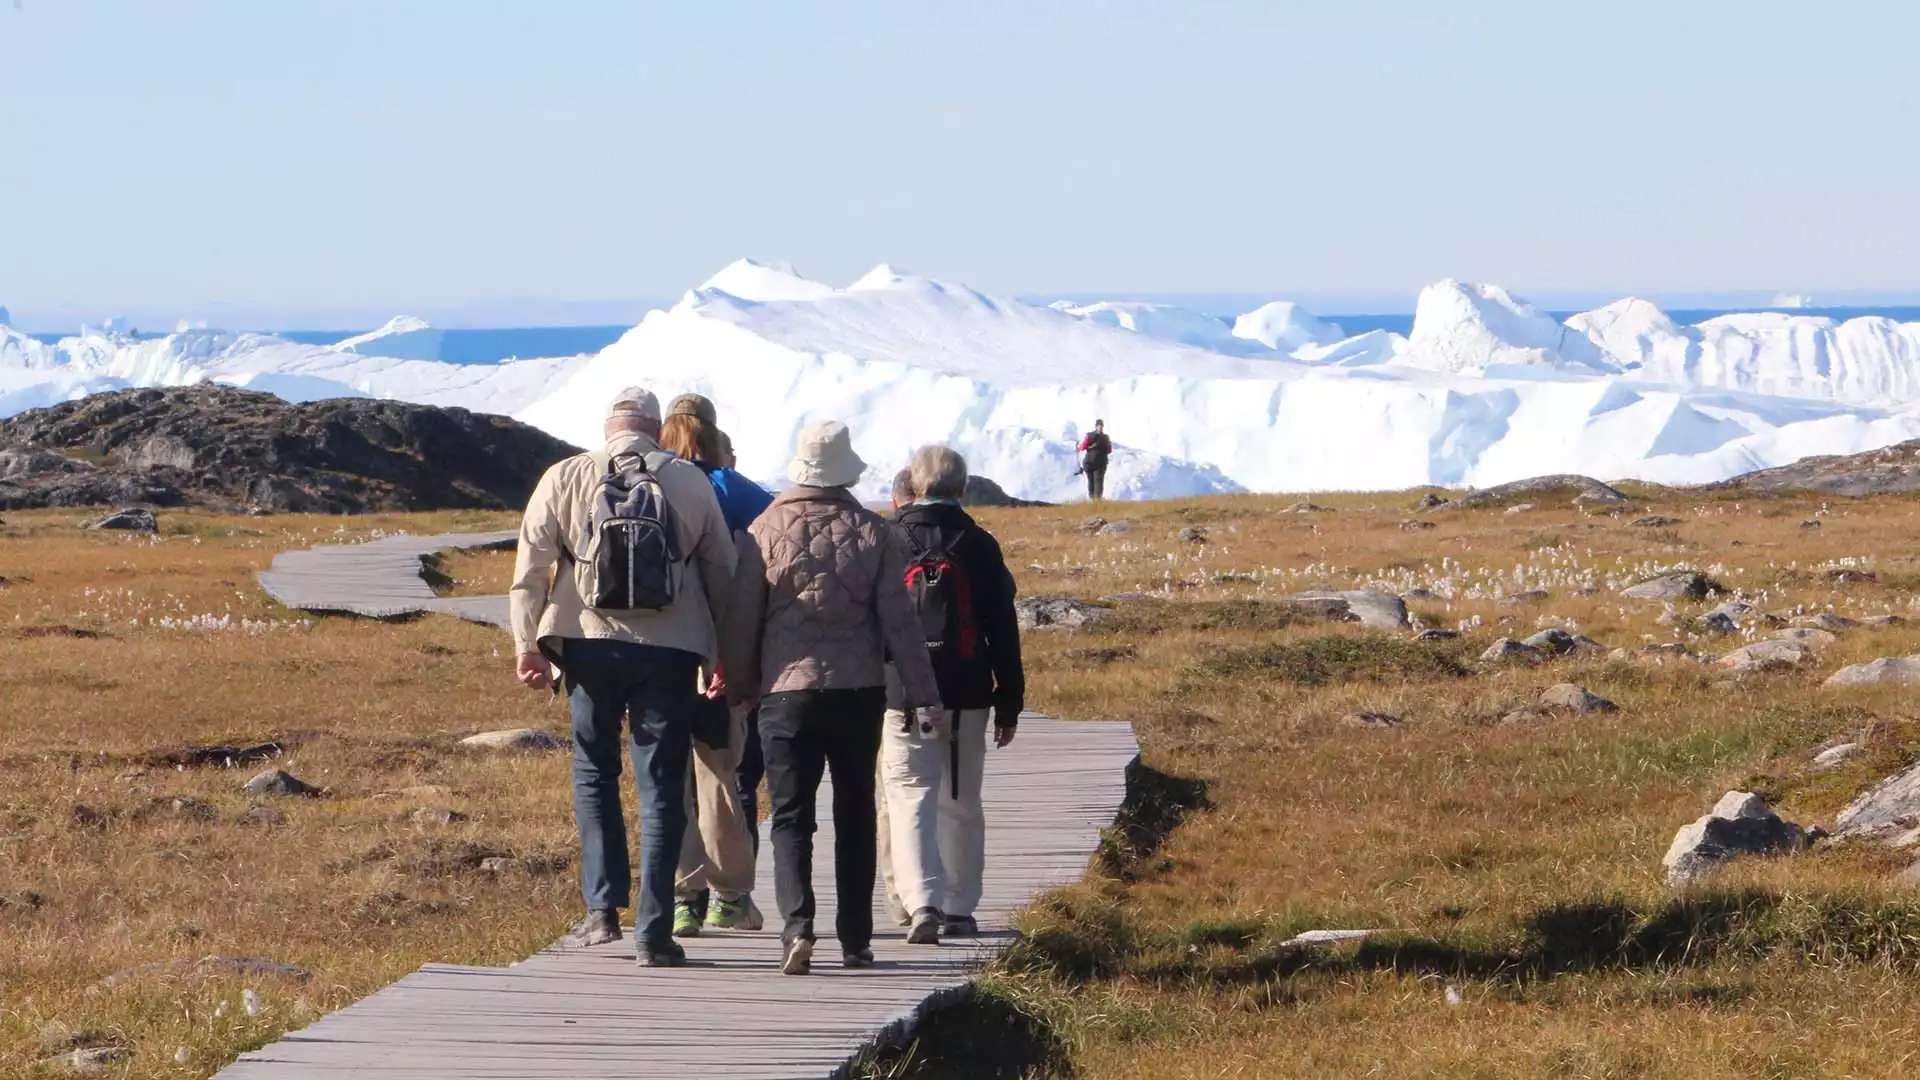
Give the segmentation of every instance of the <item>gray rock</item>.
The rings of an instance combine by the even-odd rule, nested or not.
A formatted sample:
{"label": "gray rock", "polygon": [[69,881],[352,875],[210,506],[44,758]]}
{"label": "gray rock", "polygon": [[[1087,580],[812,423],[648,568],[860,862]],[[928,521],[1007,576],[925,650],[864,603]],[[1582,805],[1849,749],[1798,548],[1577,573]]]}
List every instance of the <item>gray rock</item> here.
{"label": "gray rock", "polygon": [[1104,517],[1094,516],[1085,521],[1078,527],[1079,531],[1091,534],[1100,532],[1109,522]]}
{"label": "gray rock", "polygon": [[1699,617],[1697,624],[1702,632],[1720,635],[1738,633],[1739,625],[1729,616],[1723,612],[1717,611],[1711,611]]}
{"label": "gray rock", "polygon": [[496,750],[535,751],[558,749],[568,745],[568,741],[544,731],[533,729],[506,729],[480,733],[461,739],[459,745],[471,748]]}
{"label": "gray rock", "polygon": [[429,806],[415,809],[409,816],[409,820],[416,825],[427,826],[446,826],[467,820],[466,814],[446,808]]}
{"label": "gray rock", "polygon": [[1125,535],[1132,531],[1133,525],[1131,521],[1123,519],[1105,523],[1098,530],[1098,535]]}
{"label": "gray rock", "polygon": [[1533,503],[1521,503],[1507,508],[1504,512],[1505,515],[1511,516],[1535,509]]}
{"label": "gray rock", "polygon": [[1192,526],[1180,528],[1176,534],[1176,539],[1193,544],[1205,544],[1208,540],[1205,529]]}
{"label": "gray rock", "polygon": [[1332,508],[1317,505],[1310,502],[1297,502],[1285,508],[1282,513],[1302,514],[1327,513],[1332,512]]}
{"label": "gray rock", "polygon": [[1719,585],[1699,571],[1682,571],[1663,575],[1641,582],[1622,590],[1621,595],[1625,598],[1660,601],[1686,599],[1702,599],[1722,591]]}
{"label": "gray rock", "polygon": [[1479,659],[1482,664],[1494,664],[1538,660],[1543,656],[1540,649],[1513,639],[1504,637],[1497,640],[1482,653]]}
{"label": "gray rock", "polygon": [[1735,857],[1745,854],[1769,854],[1802,850],[1807,844],[1806,832],[1799,826],[1785,821],[1768,808],[1762,796],[1748,792],[1728,791],[1710,813],[1679,830],[1662,861],[1669,886],[1680,887],[1698,882]]}
{"label": "gray rock", "polygon": [[1682,523],[1681,519],[1668,516],[1653,515],[1640,518],[1632,522],[1632,526],[1645,528],[1668,527],[1678,525]]}
{"label": "gray rock", "polygon": [[1532,589],[1513,594],[1503,598],[1500,603],[1506,606],[1520,606],[1544,602],[1549,596],[1548,591],[1541,589]]}
{"label": "gray rock", "polygon": [[1864,617],[1861,621],[1863,625],[1881,628],[1904,625],[1906,621],[1902,616],[1895,614],[1885,614]]}
{"label": "gray rock", "polygon": [[1920,823],[1920,765],[1916,765],[1884,780],[1859,796],[1840,812],[1835,821],[1835,834],[1839,839],[1868,838],[1892,829],[1909,829]]}
{"label": "gray rock", "polygon": [[1769,635],[1768,640],[1785,641],[1796,643],[1812,651],[1818,651],[1837,643],[1838,638],[1830,631],[1802,627],[1781,630]]}
{"label": "gray rock", "polygon": [[1704,613],[1700,618],[1704,621],[1720,615],[1729,622],[1736,625],[1743,623],[1755,611],[1751,605],[1737,600],[1729,600]]}
{"label": "gray rock", "polygon": [[1424,587],[1416,587],[1401,594],[1401,598],[1408,601],[1434,599],[1437,595],[1431,590]]}
{"label": "gray rock", "polygon": [[86,525],[88,529],[157,532],[157,518],[151,510],[140,508],[129,508],[116,512]]}
{"label": "gray rock", "polygon": [[1381,931],[1372,929],[1322,929],[1303,932],[1282,942],[1280,947],[1298,947],[1323,946],[1363,940]]}
{"label": "gray rock", "polygon": [[1817,769],[1826,770],[1837,768],[1859,754],[1863,748],[1857,742],[1844,742],[1818,752],[1811,761]]}
{"label": "gray rock", "polygon": [[1789,627],[1804,629],[1814,629],[1836,634],[1860,627],[1859,621],[1829,613],[1818,613],[1794,617],[1789,620]]}
{"label": "gray rock", "polygon": [[1810,520],[1802,521],[1800,525],[1801,530],[1812,531],[1822,529],[1822,524],[1817,520]]}
{"label": "gray rock", "polygon": [[1452,505],[1452,501],[1436,493],[1429,492],[1422,495],[1416,502],[1413,508],[1421,511],[1432,510]]}
{"label": "gray rock", "polygon": [[1742,673],[1786,669],[1800,666],[1811,658],[1811,650],[1800,642],[1780,640],[1768,640],[1754,643],[1735,650],[1722,657],[1715,663],[1720,667]]}
{"label": "gray rock", "polygon": [[1409,532],[1427,530],[1438,528],[1434,522],[1418,519],[1409,519],[1400,522],[1400,530]]}
{"label": "gray rock", "polygon": [[1343,722],[1351,726],[1381,729],[1399,726],[1403,721],[1398,715],[1377,711],[1363,710],[1349,714],[1343,718]]}
{"label": "gray rock", "polygon": [[1421,631],[1417,636],[1416,640],[1422,642],[1436,642],[1457,639],[1460,635],[1458,631],[1445,628],[1429,628]]}
{"label": "gray rock", "polygon": [[1565,630],[1558,628],[1550,628],[1541,631],[1525,639],[1521,644],[1551,655],[1563,655],[1573,650],[1576,646],[1576,639]]}
{"label": "gray rock", "polygon": [[1380,629],[1402,629],[1410,626],[1406,603],[1393,593],[1365,589],[1312,591],[1282,598],[1287,602],[1331,620],[1358,622],[1365,626]]}
{"label": "gray rock", "polygon": [[498,874],[510,872],[519,868],[520,864],[518,860],[513,858],[500,856],[490,856],[482,859],[478,867],[482,872]]}
{"label": "gray rock", "polygon": [[1541,708],[1569,711],[1579,714],[1617,711],[1617,706],[1611,701],[1575,684],[1565,683],[1549,687],[1541,693],[1538,703]]}
{"label": "gray rock", "polygon": [[1579,656],[1605,656],[1609,651],[1606,646],[1585,635],[1573,635],[1573,646],[1569,651],[1573,654]]}
{"label": "gray rock", "polygon": [[269,769],[258,774],[245,783],[244,789],[248,794],[282,797],[318,796],[322,790],[300,780],[287,771],[280,769]]}
{"label": "gray rock", "polygon": [[1883,658],[1842,668],[1827,679],[1823,685],[1828,686],[1885,685],[1909,685],[1920,684],[1920,655],[1896,658]]}

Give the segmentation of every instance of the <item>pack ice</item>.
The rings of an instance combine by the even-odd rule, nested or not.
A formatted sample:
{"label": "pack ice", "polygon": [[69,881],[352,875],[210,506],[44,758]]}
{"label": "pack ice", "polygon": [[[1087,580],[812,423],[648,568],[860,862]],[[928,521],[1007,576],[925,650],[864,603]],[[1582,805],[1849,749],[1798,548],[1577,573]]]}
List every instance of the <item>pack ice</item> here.
{"label": "pack ice", "polygon": [[1920,325],[1873,318],[1844,321],[1776,313],[1730,316],[1682,327],[1649,302],[1632,298],[1559,322],[1498,286],[1444,280],[1421,291],[1411,332],[1351,335],[1284,300],[1232,317],[1132,301],[1039,306],[880,266],[843,288],[806,279],[786,266],[738,260],[595,355],[455,366],[432,359],[432,328],[411,319],[329,346],[304,346],[266,335],[194,329],[143,342],[96,330],[48,346],[0,327],[0,415],[108,388],[218,380],[301,400],[353,393],[510,414],[580,445],[597,442],[603,405],[616,390],[639,382],[663,397],[694,390],[714,398],[747,474],[777,484],[795,432],[815,419],[845,419],[871,467],[861,492],[877,498],[914,446],[940,440],[961,449],[976,470],[1026,498],[1064,500],[1076,492],[1074,444],[1095,418],[1104,418],[1117,446],[1106,487],[1110,497],[1141,498],[1238,491],[1383,490],[1424,484],[1483,485],[1558,471],[1686,484],[1710,481],[1816,454],[1856,453],[1920,436]]}

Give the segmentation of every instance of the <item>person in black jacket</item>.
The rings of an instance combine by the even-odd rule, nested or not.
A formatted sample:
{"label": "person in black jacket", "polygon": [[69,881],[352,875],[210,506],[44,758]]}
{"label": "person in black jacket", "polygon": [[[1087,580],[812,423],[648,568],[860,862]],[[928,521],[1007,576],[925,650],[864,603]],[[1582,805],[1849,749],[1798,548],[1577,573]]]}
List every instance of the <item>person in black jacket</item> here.
{"label": "person in black jacket", "polygon": [[926,725],[892,699],[882,747],[881,767],[890,833],[891,887],[910,919],[909,943],[934,944],[941,935],[968,936],[978,932],[973,913],[980,899],[985,847],[985,822],[981,799],[989,722],[996,748],[1013,742],[1025,697],[1013,579],[997,541],[959,505],[968,478],[964,458],[946,447],[929,446],[915,453],[910,472],[917,500],[897,511],[895,522],[906,533],[915,559],[906,574],[922,620],[942,699],[941,723]]}

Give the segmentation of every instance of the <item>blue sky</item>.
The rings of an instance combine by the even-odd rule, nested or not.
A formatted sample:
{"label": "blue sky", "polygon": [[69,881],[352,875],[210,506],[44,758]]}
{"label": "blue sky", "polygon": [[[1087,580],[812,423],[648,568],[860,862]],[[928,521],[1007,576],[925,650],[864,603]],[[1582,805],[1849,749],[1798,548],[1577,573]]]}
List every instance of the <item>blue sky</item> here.
{"label": "blue sky", "polygon": [[23,326],[114,312],[226,314],[292,326],[326,314],[500,310],[510,322],[547,302],[669,299],[739,254],[792,261],[809,276],[844,282],[880,260],[999,293],[1219,292],[1403,297],[1442,275],[1500,282],[1526,295],[1920,289],[1919,82],[1912,74],[1920,5],[1903,3],[1663,2],[1019,3],[679,3],[301,0],[22,0],[0,10],[0,297]]}

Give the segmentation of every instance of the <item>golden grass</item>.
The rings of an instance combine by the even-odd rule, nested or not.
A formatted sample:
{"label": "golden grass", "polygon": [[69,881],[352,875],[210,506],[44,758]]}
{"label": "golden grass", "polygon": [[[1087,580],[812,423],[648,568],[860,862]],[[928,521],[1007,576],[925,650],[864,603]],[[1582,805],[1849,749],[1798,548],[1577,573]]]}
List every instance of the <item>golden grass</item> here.
{"label": "golden grass", "polygon": [[[1510,516],[1499,507],[1429,514],[1434,530],[1403,531],[1411,495],[1319,496],[1332,513],[1282,514],[1289,497],[1104,507],[1134,525],[1122,536],[1081,532],[1087,508],[985,512],[1029,596],[1138,593],[1101,632],[1028,635],[1032,704],[1067,717],[1133,720],[1154,770],[1205,782],[1212,809],[1035,908],[1020,947],[985,980],[985,1000],[1041,1030],[1050,1050],[1000,1065],[1083,1077],[1892,1075],[1904,1071],[1919,1004],[1920,900],[1889,880],[1904,860],[1842,848],[1737,864],[1685,903],[1661,882],[1658,860],[1673,832],[1731,787],[1759,786],[1795,821],[1822,824],[1857,791],[1920,754],[1920,717],[1898,689],[1821,690],[1818,680],[1844,663],[1920,651],[1920,627],[1855,629],[1806,670],[1736,681],[1690,661],[1578,659],[1464,675],[1460,668],[1498,635],[1524,636],[1548,621],[1629,649],[1685,633],[1656,623],[1662,606],[1620,600],[1618,586],[1670,565],[1696,565],[1770,609],[1908,614],[1920,589],[1915,499],[1830,501],[1651,492],[1643,505],[1684,522],[1656,530],[1552,501]],[[250,579],[278,550],[380,531],[511,528],[511,515],[229,518],[165,513],[162,539],[79,532],[75,513],[8,514],[0,535],[0,985],[0,1076],[35,1075],[36,1062],[66,1045],[118,1040],[136,1051],[112,1076],[195,1077],[430,960],[497,964],[556,937],[578,908],[565,755],[469,755],[456,737],[499,726],[566,727],[557,702],[513,686],[504,637],[448,618],[392,623],[301,616],[273,606]],[[1438,645],[1300,618],[1275,602],[1292,591],[1372,582],[1434,593],[1410,604],[1427,625],[1468,628],[1461,642]],[[277,739],[291,744],[279,765],[331,790],[325,799],[272,801],[284,824],[249,826],[241,783],[257,769],[178,769],[150,763],[157,750]],[[1620,703],[1618,714],[1505,722],[1543,686],[1570,679]],[[503,589],[511,556],[451,554],[440,565],[462,593]],[[1279,945],[1300,929],[1383,928],[1379,941],[1309,953]],[[307,981],[192,967],[201,956],[255,956],[308,969]],[[1840,734],[1867,736],[1867,753],[1831,774],[1806,767],[1813,748]],[[934,1037],[901,1074],[982,1076],[982,1059],[943,1064]],[[414,824],[420,805],[468,814],[450,826]],[[1390,729],[1347,724],[1358,709],[1401,716]],[[1133,656],[1110,662],[1068,650],[1124,645]],[[505,875],[474,867],[487,854],[523,860]],[[1502,598],[1538,586],[1546,600],[1508,605]],[[1206,530],[1205,544],[1175,538],[1186,525]]]}

